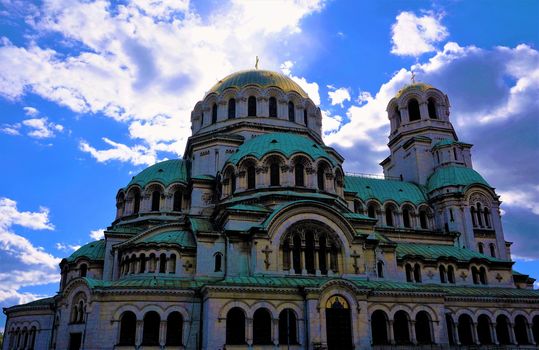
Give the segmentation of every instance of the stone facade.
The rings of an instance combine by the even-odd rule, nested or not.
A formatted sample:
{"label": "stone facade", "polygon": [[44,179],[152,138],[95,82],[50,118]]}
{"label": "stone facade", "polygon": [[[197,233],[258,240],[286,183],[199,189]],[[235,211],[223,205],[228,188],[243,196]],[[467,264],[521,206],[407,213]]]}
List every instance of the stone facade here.
{"label": "stone facade", "polygon": [[183,159],[162,162],[145,169],[117,192],[116,218],[106,231],[104,240],[89,243],[62,261],[60,291],[54,297],[4,309],[7,316],[4,349],[364,349],[388,346],[407,348],[414,347],[520,346],[534,348],[539,340],[539,292],[532,290],[533,279],[512,270],[510,243],[504,240],[498,197],[486,180],[472,168],[471,145],[459,141],[449,118],[449,98],[439,90],[426,84],[413,84],[402,89],[388,104],[387,112],[392,126],[389,141],[390,156],[382,162],[385,178],[365,177],[344,173],[342,156],[321,141],[321,112],[298,85],[280,73],[254,70],[236,73],[219,81],[195,107],[191,115],[192,130]]}

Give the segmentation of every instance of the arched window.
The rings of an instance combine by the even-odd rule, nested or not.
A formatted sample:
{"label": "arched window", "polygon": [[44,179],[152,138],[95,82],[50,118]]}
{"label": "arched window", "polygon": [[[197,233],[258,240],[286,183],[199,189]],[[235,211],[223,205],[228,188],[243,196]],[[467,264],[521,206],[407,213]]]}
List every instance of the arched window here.
{"label": "arched window", "polygon": [[408,207],[405,207],[403,210],[403,224],[405,228],[411,228],[410,210]]}
{"label": "arched window", "polygon": [[532,320],[532,333],[536,343],[539,343],[539,315],[536,315]]}
{"label": "arched window", "polygon": [[234,170],[231,170],[229,174],[229,186],[230,192],[229,190],[229,195],[233,195],[235,193],[236,189],[236,178]]}
{"label": "arched window", "polygon": [[85,312],[85,307],[83,299],[78,302],[78,317],[77,322],[79,323],[83,323],[85,322],[84,318]]}
{"label": "arched window", "polygon": [[151,346],[158,346],[159,344],[160,317],[158,313],[154,311],[150,311],[145,314],[143,321],[143,334],[142,345]]}
{"label": "arched window", "polygon": [[176,311],[170,314],[167,319],[166,346],[178,346],[182,345],[183,320],[183,319],[180,313]]}
{"label": "arched window", "polygon": [[401,114],[399,109],[398,106],[396,106],[394,111],[396,118],[396,128],[399,128],[402,122],[401,118]]}
{"label": "arched window", "polygon": [[479,226],[482,227],[483,227],[482,211],[482,207],[480,203],[477,203],[477,207],[476,211],[477,215],[477,221]]}
{"label": "arched window", "polygon": [[454,284],[455,282],[455,278],[454,269],[452,265],[449,265],[448,268],[447,272],[448,282]]}
{"label": "arched window", "polygon": [[293,102],[291,100],[288,104],[288,117],[289,121],[294,122],[295,122],[295,106]]}
{"label": "arched window", "polygon": [[368,216],[371,218],[376,218],[376,213],[375,206],[371,204],[367,206],[369,207],[367,209],[368,213]]}
{"label": "arched window", "polygon": [[458,322],[458,333],[459,339],[462,345],[474,345],[472,326],[473,328],[473,324],[472,320],[469,315],[465,314],[464,314],[459,317]]}
{"label": "arched window", "polygon": [[421,269],[420,265],[416,263],[414,266],[414,279],[416,283],[420,283],[421,281]]}
{"label": "arched window", "polygon": [[354,200],[353,204],[354,206],[354,213],[363,213],[363,209],[361,204],[358,200]]}
{"label": "arched window", "polygon": [[177,211],[178,212],[182,211],[182,198],[183,194],[181,190],[177,190],[174,192],[173,199],[173,211]]}
{"label": "arched window", "polygon": [[140,202],[141,198],[140,193],[137,189],[134,194],[133,201],[133,214],[138,214],[140,209]]}
{"label": "arched window", "polygon": [[385,211],[386,225],[391,227],[394,226],[394,220],[393,216],[394,214],[394,210],[392,206],[391,205],[387,205]]}
{"label": "arched window", "polygon": [[323,166],[319,166],[317,172],[317,177],[318,189],[322,191],[326,190],[325,189],[325,169]]}
{"label": "arched window", "polygon": [[484,247],[483,243],[478,243],[478,252],[482,254],[484,254]]}
{"label": "arched window", "polygon": [[167,259],[165,253],[162,253],[159,258],[159,273],[165,273],[166,271],[166,263]]}
{"label": "arched window", "polygon": [[270,97],[269,100],[269,117],[273,118],[277,118],[277,101],[275,97]]}
{"label": "arched window", "polygon": [[258,345],[267,345],[272,344],[271,330],[272,328],[271,316],[268,310],[264,308],[260,308],[255,311],[253,318],[253,344]]}
{"label": "arched window", "polygon": [[302,270],[301,257],[301,248],[302,244],[301,242],[301,238],[299,234],[295,234],[293,238],[293,247],[292,251],[293,261],[293,268],[295,273],[297,274],[301,274]]}
{"label": "arched window", "polygon": [[484,216],[485,226],[490,227],[491,227],[490,218],[490,214],[489,209],[485,207],[483,212]]}
{"label": "arched window", "polygon": [[174,274],[176,271],[176,256],[175,254],[171,254],[169,260],[169,273]]}
{"label": "arched window", "polygon": [[476,212],[475,207],[472,206],[470,209],[470,212],[472,220],[472,224],[475,228],[477,225],[476,216]]}
{"label": "arched window", "polygon": [[214,254],[214,272],[218,272],[222,271],[222,254],[219,252],[218,252]]}
{"label": "arched window", "polygon": [[302,163],[300,162],[296,162],[295,166],[294,164],[295,181],[295,185],[298,186],[305,186],[304,175],[304,167]]}
{"label": "arched window", "polygon": [[410,338],[408,314],[404,311],[400,310],[395,313],[393,326],[395,341],[397,345],[405,345],[410,343]]}
{"label": "arched window", "polygon": [[297,319],[295,314],[293,310],[289,309],[285,309],[279,313],[279,345],[293,345],[298,344],[297,335]]}
{"label": "arched window", "polygon": [[80,277],[86,277],[87,275],[88,266],[86,264],[82,264],[80,267]]}
{"label": "arched window", "polygon": [[432,119],[437,119],[437,115],[436,104],[435,100],[433,98],[429,98],[428,101],[428,110],[429,118]]}
{"label": "arched window", "polygon": [[144,253],[143,252],[140,256],[140,260],[139,273],[145,273],[146,271],[146,257]]}
{"label": "arched window", "polygon": [[247,168],[247,189],[254,189],[256,186],[256,175],[255,166],[253,165],[249,165]]}
{"label": "arched window", "polygon": [[420,225],[421,229],[428,229],[428,222],[427,213],[425,210],[421,210],[419,214],[420,220]]}
{"label": "arched window", "polygon": [[486,285],[487,283],[487,275],[485,267],[480,267],[479,272],[479,279],[481,284]]}
{"label": "arched window", "polygon": [[501,315],[497,317],[496,322],[496,334],[499,344],[503,345],[507,345],[510,344],[509,327],[509,322],[506,316],[505,315]]}
{"label": "arched window", "polygon": [[148,271],[151,273],[155,272],[156,266],[156,255],[153,253],[151,253],[149,257],[149,264]]}
{"label": "arched window", "polygon": [[305,250],[304,254],[305,262],[305,268],[308,274],[315,274],[316,271],[315,266],[315,248],[314,235],[310,233],[305,235]]}
{"label": "arched window", "polygon": [[441,283],[445,283],[447,282],[446,277],[446,270],[444,265],[440,265],[439,268],[440,279]]}
{"label": "arched window", "polygon": [[406,278],[407,282],[412,282],[414,281],[413,276],[413,269],[411,265],[410,264],[406,264],[405,266]]}
{"label": "arched window", "polygon": [[495,245],[492,243],[489,244],[490,253],[491,257],[496,257]]}
{"label": "arched window", "polygon": [[151,211],[159,211],[160,207],[160,199],[161,195],[160,191],[156,190],[152,192],[151,201]]}
{"label": "arched window", "polygon": [[36,334],[37,330],[35,326],[34,326],[30,329],[29,336],[29,350],[33,350],[35,347]]}
{"label": "arched window", "polygon": [[278,162],[274,161],[270,164],[270,186],[279,186],[280,184],[280,167]]}
{"label": "arched window", "polygon": [[383,261],[378,261],[377,264],[377,274],[378,278],[383,278],[384,276],[384,268],[383,270],[384,265]]}
{"label": "arched window", "polygon": [[373,345],[385,345],[389,344],[388,333],[388,318],[385,312],[381,310],[376,310],[371,317],[371,325],[372,339]]}
{"label": "arched window", "polygon": [[215,102],[212,107],[211,114],[212,112],[212,118],[211,123],[214,124],[217,122],[217,105]]}
{"label": "arched window", "polygon": [[478,317],[477,328],[478,338],[481,345],[488,345],[492,344],[492,340],[490,332],[490,322],[491,324],[490,318],[486,315],[483,314]]}
{"label": "arched window", "polygon": [[408,102],[408,107],[409,119],[410,123],[412,121],[420,120],[420,113],[419,104],[417,100],[412,98]]}
{"label": "arched window", "polygon": [[242,309],[235,307],[228,311],[226,319],[226,345],[238,345],[245,344],[245,315]]}
{"label": "arched window", "polygon": [[308,114],[307,109],[304,109],[303,112],[303,119],[305,126],[308,126]]}
{"label": "arched window", "polygon": [[471,267],[472,275],[472,279],[474,284],[479,284],[479,273],[477,267],[473,266]]}
{"label": "arched window", "polygon": [[236,116],[236,101],[234,98],[230,98],[228,102],[228,119],[234,119]]}
{"label": "arched window", "polygon": [[318,255],[319,265],[319,271],[320,269],[322,275],[327,275],[328,270],[327,267],[327,255],[328,249],[326,235],[325,236],[324,234],[319,236],[319,248],[318,252],[319,256]]}
{"label": "arched window", "polygon": [[256,97],[252,96],[251,95],[248,99],[248,116],[257,116],[257,104]]}
{"label": "arched window", "polygon": [[120,321],[120,337],[118,345],[125,346],[135,346],[136,322],[136,317],[134,313],[130,311],[127,311],[122,314]]}
{"label": "arched window", "polygon": [[431,323],[430,318],[427,312],[421,310],[416,316],[415,329],[416,337],[418,344],[432,344]]}
{"label": "arched window", "polygon": [[449,345],[455,345],[454,330],[454,322],[450,314],[445,314],[445,318],[446,324],[447,333],[448,337]]}

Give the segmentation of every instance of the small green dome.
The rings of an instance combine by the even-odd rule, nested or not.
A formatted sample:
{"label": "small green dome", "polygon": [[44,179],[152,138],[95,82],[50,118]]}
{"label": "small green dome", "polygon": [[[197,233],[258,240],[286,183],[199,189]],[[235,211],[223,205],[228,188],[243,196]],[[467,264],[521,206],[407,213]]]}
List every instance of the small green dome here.
{"label": "small green dome", "polygon": [[307,137],[289,133],[270,133],[257,136],[247,141],[238,148],[237,151],[228,158],[227,163],[232,163],[237,165],[245,156],[252,156],[259,160],[267,154],[275,152],[279,153],[288,158],[297,153],[302,153],[307,155],[313,160],[324,158],[328,160],[332,165],[336,165],[335,159],[327,153],[323,146],[312,140]]}
{"label": "small green dome", "polygon": [[152,182],[159,182],[165,187],[175,182],[179,182],[188,183],[188,170],[186,161],[179,159],[174,160],[169,160],[157,163],[145,169],[131,179],[127,187],[135,184],[138,185],[142,188]]}
{"label": "small green dome", "polygon": [[486,186],[490,188],[491,187],[481,175],[474,170],[470,168],[459,166],[447,166],[438,168],[429,178],[427,184],[428,192],[430,192],[443,187],[450,186],[462,186],[466,187],[474,184],[478,184]]}
{"label": "small green dome", "polygon": [[415,90],[418,91],[423,92],[429,89],[433,89],[434,87],[428,84],[417,82],[419,83],[415,83],[407,85],[398,91],[395,97],[396,98],[398,98],[404,94],[404,93]]}
{"label": "small green dome", "polygon": [[276,87],[281,89],[287,93],[290,92],[296,92],[304,98],[308,98],[308,96],[304,90],[295,82],[289,77],[281,73],[265,70],[246,70],[231,74],[221,80],[210,89],[207,94],[215,93],[220,94],[230,88],[236,88],[240,89],[247,86],[257,86],[263,88],[272,87]]}
{"label": "small green dome", "polygon": [[84,245],[71,254],[67,259],[68,262],[72,262],[80,258],[86,258],[92,261],[100,261],[104,260],[105,252],[105,240],[101,238],[101,240],[88,243],[88,244]]}

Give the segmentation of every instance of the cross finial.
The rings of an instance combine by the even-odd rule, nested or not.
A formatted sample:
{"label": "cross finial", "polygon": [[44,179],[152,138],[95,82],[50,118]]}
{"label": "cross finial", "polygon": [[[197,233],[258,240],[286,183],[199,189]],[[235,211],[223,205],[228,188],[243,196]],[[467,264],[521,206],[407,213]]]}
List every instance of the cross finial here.
{"label": "cross finial", "polygon": [[416,80],[415,82],[415,73],[412,69],[411,74],[411,79],[413,84],[415,84]]}
{"label": "cross finial", "polygon": [[255,68],[256,69],[258,69],[259,59],[258,55],[257,57],[256,55]]}

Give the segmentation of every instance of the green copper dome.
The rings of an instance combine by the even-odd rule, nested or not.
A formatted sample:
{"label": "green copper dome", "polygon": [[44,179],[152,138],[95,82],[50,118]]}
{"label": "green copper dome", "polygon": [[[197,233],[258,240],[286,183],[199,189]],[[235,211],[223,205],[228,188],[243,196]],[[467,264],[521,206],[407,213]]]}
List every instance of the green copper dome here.
{"label": "green copper dome", "polygon": [[188,180],[188,171],[186,162],[180,159],[173,160],[169,160],[157,163],[145,169],[131,179],[127,187],[136,184],[142,188],[152,182],[159,182],[165,187],[175,182],[181,182],[186,183]]}
{"label": "green copper dome", "polygon": [[236,88],[240,89],[247,86],[255,86],[263,88],[274,87],[280,88],[285,92],[295,92],[305,98],[309,97],[304,90],[295,82],[289,77],[281,73],[265,70],[245,70],[247,71],[242,71],[231,74],[221,80],[208,91],[208,95],[213,93],[220,94],[230,88]]}
{"label": "green copper dome", "polygon": [[474,170],[470,168],[459,166],[445,166],[437,169],[428,179],[427,188],[429,193],[437,189],[448,186],[462,186],[466,187],[474,184],[478,184],[486,186],[490,188],[491,187],[481,175]]}
{"label": "green copper dome", "polygon": [[94,241],[82,246],[70,255],[67,259],[68,262],[72,262],[80,258],[86,258],[92,261],[99,261],[104,260],[105,254],[105,246],[106,244],[104,239],[100,239],[102,240]]}
{"label": "green copper dome", "polygon": [[332,165],[336,165],[335,159],[327,153],[323,146],[306,137],[289,133],[270,133],[257,136],[247,141],[238,148],[237,151],[228,158],[227,163],[238,164],[245,156],[252,156],[259,160],[267,154],[275,152],[279,153],[288,158],[297,153],[301,153],[305,154],[313,160],[320,158],[326,158]]}

